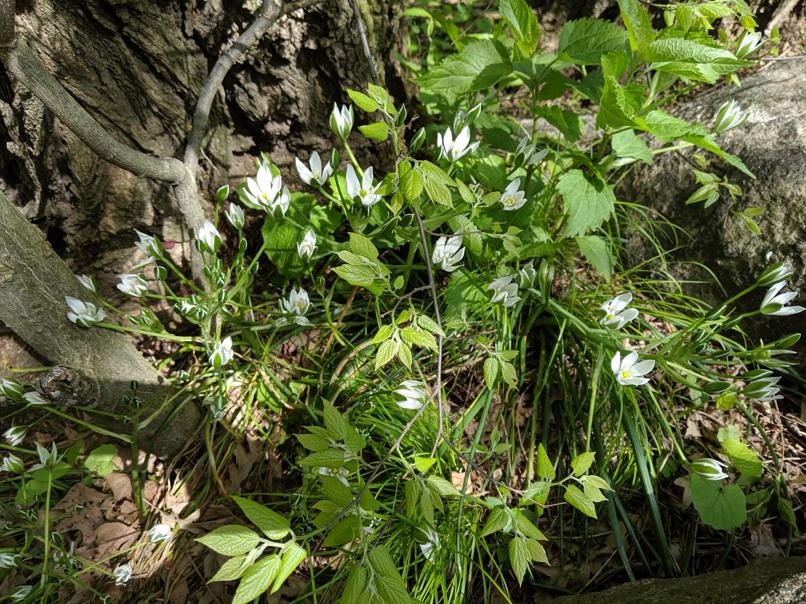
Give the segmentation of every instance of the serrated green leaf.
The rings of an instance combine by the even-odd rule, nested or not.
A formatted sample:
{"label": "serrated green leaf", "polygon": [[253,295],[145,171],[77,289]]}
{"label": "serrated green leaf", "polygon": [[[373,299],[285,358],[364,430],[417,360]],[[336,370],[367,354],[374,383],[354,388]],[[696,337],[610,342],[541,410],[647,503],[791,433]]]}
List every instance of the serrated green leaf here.
{"label": "serrated green leaf", "polygon": [[434,488],[439,495],[446,497],[458,496],[460,494],[456,487],[451,483],[443,478],[434,476],[429,476],[427,479],[429,485]]}
{"label": "serrated green leaf", "polygon": [[603,53],[620,50],[627,48],[628,41],[627,32],[613,23],[599,19],[585,18],[566,23],[560,33],[559,44],[559,52],[560,56],[578,64],[598,64]]}
{"label": "serrated green leaf", "polygon": [[261,595],[269,588],[280,566],[280,558],[275,554],[260,559],[245,572],[239,584],[231,604],[247,604]]}
{"label": "serrated green leaf", "polygon": [[345,436],[347,423],[345,419],[342,415],[329,401],[325,401],[323,407],[323,414],[325,426],[329,433],[337,440],[344,440]]}
{"label": "serrated green leaf", "polygon": [[438,460],[432,457],[414,456],[414,462],[415,466],[420,472],[424,473],[428,471],[434,464]]}
{"label": "serrated green leaf", "polygon": [[428,316],[423,314],[419,314],[417,318],[417,322],[419,326],[435,335],[441,335],[444,337],[445,335],[443,331],[436,322]]}
{"label": "serrated green leaf", "polygon": [[307,556],[306,550],[292,541],[283,548],[282,554],[278,570],[270,593],[275,593],[282,585],[285,581],[298,567]]}
{"label": "serrated green leaf", "polygon": [[374,337],[372,341],[375,345],[379,343],[390,338],[395,331],[394,325],[389,324],[387,325],[383,325],[378,331]]}
{"label": "serrated green leaf", "polygon": [[515,523],[515,529],[520,533],[527,537],[542,540],[547,540],[547,538],[530,520],[526,518],[520,510],[514,510],[513,515]]}
{"label": "serrated green leaf", "polygon": [[640,0],[618,0],[621,15],[627,29],[629,37],[630,46],[632,50],[642,56],[644,56],[649,46],[655,38],[656,33],[653,28],[651,18],[646,8],[641,4]]}
{"label": "serrated green leaf", "polygon": [[237,525],[225,525],[217,528],[208,534],[196,539],[197,542],[201,543],[219,554],[232,557],[246,554],[256,546],[260,540],[260,536],[255,532],[245,526]]}
{"label": "serrated green leaf", "polygon": [[531,556],[525,538],[521,537],[515,537],[510,540],[508,547],[509,559],[519,585],[522,584],[523,580],[528,569]]}
{"label": "serrated green leaf", "polygon": [[592,266],[609,281],[612,275],[614,260],[609,247],[607,241],[600,237],[596,236],[583,236],[575,238],[581,253]]}
{"label": "serrated green leaf", "polygon": [[417,166],[404,174],[400,179],[400,188],[405,198],[409,203],[414,201],[422,194],[424,187],[424,179],[421,171]]}
{"label": "serrated green leaf", "polygon": [[550,124],[559,130],[566,139],[570,142],[576,142],[580,138],[582,127],[582,121],[578,113],[573,111],[567,110],[555,105],[551,106],[546,105],[544,106],[538,106],[535,110],[536,115],[543,118]]}
{"label": "serrated green leaf", "polygon": [[246,555],[235,557],[224,562],[220,568],[208,582],[209,583],[224,581],[231,581],[240,578],[249,566],[250,562],[250,558]]}
{"label": "serrated green leaf", "polygon": [[494,507],[490,513],[485,523],[482,528],[480,535],[482,538],[490,534],[500,531],[506,531],[511,530],[512,524],[511,516],[508,510],[504,506]]}
{"label": "serrated green leaf", "polygon": [[347,89],[347,93],[353,103],[367,113],[371,113],[379,109],[379,104],[369,97],[361,92],[350,89]]}
{"label": "serrated green leaf", "polygon": [[[232,496],[232,498],[249,520],[262,531],[271,539],[280,539],[287,535],[290,531],[290,524],[287,519],[265,506],[251,500],[238,496]],[[320,453],[314,453],[311,455],[317,455]]]}
{"label": "serrated green leaf", "polygon": [[350,571],[343,592],[339,601],[342,604],[354,604],[366,600],[366,592],[368,576],[367,570],[363,567],[359,565],[354,565]]}
{"label": "serrated green leaf", "polygon": [[432,334],[426,331],[416,329],[408,327],[401,330],[401,337],[404,342],[437,352],[438,348],[436,340]]}
{"label": "serrated green leaf", "polygon": [[495,385],[499,367],[499,360],[495,357],[491,356],[486,359],[483,364],[483,372],[486,385],[489,389],[493,389]]}
{"label": "serrated green leaf", "polygon": [[511,73],[512,69],[509,54],[503,45],[493,40],[479,40],[468,43],[459,54],[450,55],[419,80],[419,84],[431,92],[452,99],[469,92],[484,90],[488,89],[501,79]]}
{"label": "serrated green leaf", "polygon": [[375,368],[377,370],[381,368],[392,360],[397,355],[400,344],[397,340],[390,340],[382,341],[376,353]]}
{"label": "serrated green leaf", "polygon": [[544,547],[535,539],[528,539],[526,543],[531,559],[534,562],[550,565]]}
{"label": "serrated green leaf", "polygon": [[399,359],[407,368],[411,369],[412,359],[412,355],[411,348],[406,344],[401,342],[399,346],[397,351],[397,355]]}
{"label": "serrated green leaf", "polygon": [[330,441],[322,437],[311,434],[296,434],[295,436],[302,446],[307,449],[314,452],[324,450],[330,447],[331,445]]}
{"label": "serrated green leaf", "polygon": [[572,459],[571,464],[574,475],[578,477],[586,474],[588,470],[595,460],[595,453],[591,452],[585,452],[578,455]]}
{"label": "serrated green leaf", "polygon": [[303,458],[298,462],[304,467],[317,467],[338,468],[343,466],[345,462],[344,452],[333,448],[322,451],[317,451]]}
{"label": "serrated green leaf", "polygon": [[744,443],[738,440],[731,439],[727,439],[722,442],[722,448],[725,453],[730,459],[732,464],[740,473],[748,478],[753,479],[760,478],[762,471],[762,461],[758,454]]}
{"label": "serrated green leaf", "polygon": [[540,30],[536,15],[529,5],[523,0],[500,0],[499,5],[499,12],[503,18],[507,21],[514,34],[519,49],[524,56],[528,57],[532,55],[536,49],[540,36]]}
{"label": "serrated green leaf", "polygon": [[437,180],[430,178],[426,178],[424,182],[424,189],[429,199],[435,203],[450,207],[452,203],[450,191],[447,186]]}
{"label": "serrated green leaf", "polygon": [[588,516],[595,519],[597,518],[596,512],[594,504],[579,488],[574,485],[570,485],[566,487],[564,495],[564,500],[579,511]]}
{"label": "serrated green leaf", "polygon": [[611,143],[614,151],[617,156],[621,158],[627,158],[639,160],[649,164],[653,163],[653,157],[650,148],[643,139],[636,135],[634,131],[630,129],[626,129],[618,132],[613,135]]}
{"label": "serrated green leaf", "polygon": [[388,138],[389,132],[388,125],[384,122],[375,122],[367,125],[360,125],[359,129],[364,136],[372,140],[380,141],[384,141]]}
{"label": "serrated green leaf", "polygon": [[537,456],[537,475],[541,478],[552,480],[555,478],[556,474],[554,467],[542,443],[538,445]]}
{"label": "serrated green leaf", "polygon": [[614,207],[615,197],[609,186],[601,181],[594,183],[588,180],[581,170],[574,169],[562,175],[559,179],[557,188],[563,198],[567,214],[567,219],[563,232],[564,237],[576,237],[600,226],[611,216]]}
{"label": "serrated green leaf", "polygon": [[359,233],[351,232],[349,235],[349,246],[351,251],[356,254],[367,258],[373,261],[377,261],[379,254],[378,249],[369,238]]}

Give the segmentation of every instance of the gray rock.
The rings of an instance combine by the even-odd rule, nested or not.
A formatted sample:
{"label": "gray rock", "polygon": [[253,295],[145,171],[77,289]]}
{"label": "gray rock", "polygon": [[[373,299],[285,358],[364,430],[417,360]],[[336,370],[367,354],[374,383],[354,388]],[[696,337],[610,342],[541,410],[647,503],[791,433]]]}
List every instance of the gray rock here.
{"label": "gray rock", "polygon": [[803,604],[806,600],[806,557],[794,557],[786,559],[768,559],[758,560],[738,569],[705,574],[689,578],[644,580],[625,584],[600,592],[558,598],[554,601],[563,604],[639,604],[663,603],[686,604]]}
{"label": "gray rock", "polygon": [[[747,287],[764,268],[775,262],[788,261],[794,269],[790,288],[806,291],[806,120],[806,59],[773,61],[743,80],[741,88],[726,86],[709,91],[681,104],[673,113],[707,125],[719,106],[726,100],[735,99],[748,114],[748,120],[741,126],[722,134],[717,141],[725,150],[739,156],[756,176],[754,180],[714,158],[710,170],[725,176],[743,189],[744,195],[734,203],[726,195],[707,210],[702,204],[686,206],[684,202],[699,186],[692,174],[692,150],[659,155],[652,166],[640,166],[625,180],[621,193],[624,198],[641,202],[659,211],[691,236],[690,244],[676,254],[677,258],[699,261],[712,270],[728,294],[736,293]],[[751,333],[766,340],[803,329],[805,314],[795,316],[762,318],[748,326]],[[756,220],[762,233],[754,236],[735,213],[749,207],[762,208],[763,214]],[[627,246],[637,259],[646,258],[651,252],[637,235]],[[697,293],[715,301],[724,297],[720,291],[700,289]],[[758,304],[762,292],[743,301],[747,310]],[[681,278],[692,274],[682,270]]]}

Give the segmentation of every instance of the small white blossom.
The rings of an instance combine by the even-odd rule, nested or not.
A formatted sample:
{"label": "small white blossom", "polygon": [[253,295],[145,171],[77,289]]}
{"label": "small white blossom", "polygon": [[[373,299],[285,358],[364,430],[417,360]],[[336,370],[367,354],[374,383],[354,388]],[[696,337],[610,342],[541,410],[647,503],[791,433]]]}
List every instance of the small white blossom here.
{"label": "small white blossom", "polygon": [[725,102],[720,106],[715,115],[712,128],[716,134],[720,134],[728,130],[740,126],[747,118],[747,114],[743,113],[741,108],[734,99]]}
{"label": "small white blossom", "polygon": [[361,182],[358,178],[353,166],[347,166],[345,181],[347,194],[352,199],[359,198],[362,204],[366,207],[370,207],[376,204],[380,200],[380,196],[375,192],[380,184],[373,184],[373,168],[369,167],[364,170]]}
{"label": "small white blossom", "polygon": [[19,383],[13,380],[4,378],[0,378],[0,395],[1,395],[13,400],[19,400],[25,392],[25,388]]}
{"label": "small white blossom", "polygon": [[757,286],[761,287],[765,287],[773,285],[785,280],[791,275],[792,270],[789,264],[785,262],[781,262],[765,269],[759,277],[756,283]]}
{"label": "small white blossom", "polygon": [[244,227],[245,217],[244,211],[241,207],[234,203],[230,202],[228,210],[225,211],[225,215],[230,224],[237,230],[240,230]]}
{"label": "small white blossom", "polygon": [[81,285],[94,293],[96,292],[96,289],[94,281],[92,277],[85,274],[77,275],[77,278]]}
{"label": "small white blossom", "polygon": [[128,583],[132,576],[132,567],[128,564],[122,564],[115,567],[112,574],[116,586],[123,586]]}
{"label": "small white blossom", "polygon": [[403,400],[397,400],[396,404],[403,409],[410,410],[418,410],[422,408],[426,399],[425,386],[423,382],[415,380],[404,380],[395,391],[395,395],[403,398]]}
{"label": "small white blossom", "polygon": [[213,367],[217,369],[224,366],[233,359],[232,339],[229,335],[219,342],[210,355],[210,362]]}
{"label": "small white blossom", "polygon": [[476,150],[480,144],[477,142],[470,144],[470,131],[468,126],[465,126],[454,140],[452,130],[448,127],[444,134],[440,133],[437,134],[437,140],[438,154],[440,158],[444,157],[453,162],[457,161],[467,154]]}
{"label": "small white blossom", "polygon": [[700,458],[691,463],[689,467],[695,473],[709,480],[721,480],[728,477],[728,474],[723,470],[727,469],[725,464],[717,460],[710,458]]}
{"label": "small white blossom", "polygon": [[605,312],[605,316],[600,319],[600,323],[607,327],[612,327],[618,330],[622,329],[624,325],[636,318],[639,314],[638,310],[631,308],[627,308],[633,297],[629,292],[615,297],[605,302],[601,305],[600,309]]}
{"label": "small white blossom", "polygon": [[202,251],[213,253],[215,253],[221,244],[221,235],[214,225],[210,220],[205,220],[201,227],[197,228],[196,239],[198,244]]}
{"label": "small white blossom", "polygon": [[321,157],[315,150],[310,156],[309,163],[310,167],[306,166],[298,157],[295,157],[295,163],[300,178],[304,183],[309,185],[313,183],[317,185],[324,185],[333,172],[333,168],[329,162],[322,164]]}
{"label": "small white blossom", "polygon": [[33,586],[29,585],[23,585],[18,587],[11,593],[10,598],[11,602],[21,602],[27,599],[33,590]]}
{"label": "small white blossom", "polygon": [[255,209],[262,210],[274,215],[278,208],[284,216],[289,206],[290,196],[287,187],[283,187],[283,183],[281,174],[273,175],[271,167],[265,163],[259,167],[255,178],[247,177],[247,185],[243,190],[246,203]]}
{"label": "small white blossom", "polygon": [[150,542],[155,544],[167,542],[172,539],[172,531],[170,526],[160,523],[153,526],[148,532],[148,538]]}
{"label": "small white blossom", "polygon": [[439,268],[447,272],[453,272],[458,269],[465,253],[465,249],[462,245],[462,238],[458,235],[448,237],[444,236],[439,237],[435,243],[432,255],[432,263]]}
{"label": "small white blossom", "polygon": [[427,560],[433,561],[435,552],[440,548],[440,540],[439,535],[432,527],[428,527],[421,532],[425,533],[426,541],[419,545],[422,553]]}
{"label": "small white blossom", "polygon": [[137,235],[139,240],[135,242],[135,246],[151,258],[158,258],[161,254],[161,249],[158,240],[153,236],[143,233],[136,229],[134,229]]}
{"label": "small white blossom", "polygon": [[23,472],[24,468],[24,464],[21,458],[13,454],[8,453],[0,463],[0,472],[5,472],[19,474]]}
{"label": "small white blossom", "polygon": [[313,229],[308,229],[302,239],[297,245],[298,254],[300,258],[306,261],[311,259],[317,247],[317,239]]}
{"label": "small white blossom", "polygon": [[343,139],[347,138],[351,131],[353,126],[354,116],[352,106],[348,106],[342,105],[340,109],[334,102],[334,104],[330,119],[330,126],[332,131],[338,136]]}
{"label": "small white blossom", "polygon": [[30,405],[38,406],[51,404],[50,402],[43,397],[36,391],[31,391],[24,394],[21,398],[25,401]]}
{"label": "small white blossom", "polygon": [[305,316],[310,308],[310,301],[307,291],[301,287],[297,289],[292,289],[289,293],[287,297],[280,302],[281,309],[286,313],[293,316],[293,321],[299,325],[306,325],[310,323]]}
{"label": "small white blossom", "polygon": [[774,316],[787,316],[799,313],[803,311],[805,307],[799,306],[787,306],[788,303],[798,296],[797,292],[791,292],[779,293],[786,285],[785,281],[781,281],[771,286],[761,302],[760,312],[765,315]]}
{"label": "small white blossom", "polygon": [[505,307],[512,307],[521,299],[518,295],[518,286],[513,280],[513,276],[506,276],[493,280],[490,284],[487,289],[493,292],[491,299],[492,303],[500,303]]}
{"label": "small white blossom", "polygon": [[0,555],[0,569],[7,569],[16,567],[17,563],[17,555],[13,553],[7,552],[2,552]]}
{"label": "small white blossom", "polygon": [[19,446],[23,441],[26,434],[26,430],[24,426],[12,426],[3,433],[3,437],[10,446],[15,447]]}
{"label": "small white blossom", "polygon": [[123,293],[136,297],[142,296],[148,290],[148,283],[138,274],[123,274],[118,276],[120,281],[116,286]]}
{"label": "small white blossom", "polygon": [[761,39],[762,35],[761,32],[754,32],[744,31],[738,39],[735,55],[738,59],[745,59],[754,53],[762,43]]}
{"label": "small white blossom", "polygon": [[638,361],[639,357],[636,352],[631,352],[622,359],[620,351],[616,353],[611,360],[611,369],[614,373],[619,384],[627,386],[637,386],[649,383],[649,378],[642,377],[654,369],[655,361],[651,360]]}
{"label": "small white blossom", "polygon": [[534,285],[537,275],[537,271],[531,261],[520,269],[519,276],[520,288],[529,288]]}
{"label": "small white blossom", "polygon": [[520,178],[516,178],[507,186],[500,199],[500,203],[505,211],[513,211],[521,208],[526,202],[525,192],[520,189]]}
{"label": "small white blossom", "polygon": [[103,309],[96,307],[93,303],[85,302],[70,296],[65,296],[65,300],[69,308],[67,315],[68,320],[81,327],[89,327],[104,320],[106,313]]}

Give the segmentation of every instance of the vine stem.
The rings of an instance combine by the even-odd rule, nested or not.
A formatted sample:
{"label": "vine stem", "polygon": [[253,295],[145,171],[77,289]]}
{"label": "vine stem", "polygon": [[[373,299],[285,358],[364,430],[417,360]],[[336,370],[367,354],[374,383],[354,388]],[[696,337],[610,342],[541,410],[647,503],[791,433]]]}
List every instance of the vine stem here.
{"label": "vine stem", "polygon": [[430,252],[422,218],[415,208],[414,213],[417,221],[421,245],[426,266],[429,287],[434,307],[435,320],[440,330],[437,339],[438,348],[437,353],[436,388],[436,395],[438,415],[438,430],[431,453],[432,458],[444,433],[444,404],[442,394],[443,336],[444,331],[442,324],[437,291],[434,279]]}

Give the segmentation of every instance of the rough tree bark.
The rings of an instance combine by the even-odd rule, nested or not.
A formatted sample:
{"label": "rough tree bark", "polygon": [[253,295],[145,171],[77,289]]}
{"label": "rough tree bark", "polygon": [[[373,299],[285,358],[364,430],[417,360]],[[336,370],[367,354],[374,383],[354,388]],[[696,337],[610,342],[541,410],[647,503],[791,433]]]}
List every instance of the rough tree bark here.
{"label": "rough tree bark", "polygon": [[[90,406],[103,402],[104,410],[129,416],[136,414],[126,401],[133,398],[132,381],[137,383],[136,397],[142,402],[141,416],[146,417],[157,409],[173,392],[126,336],[98,328],[83,329],[73,324],[67,319],[66,295],[89,301],[90,296],[66,265],[54,252],[39,229],[30,223],[0,191],[0,319],[40,354],[60,367],[39,383],[40,387],[56,406],[75,404]],[[168,409],[141,430],[139,444],[163,455],[172,455],[187,443],[199,426],[200,414],[198,407],[189,404],[182,407],[168,429],[159,430],[163,421],[174,409]],[[131,433],[131,427],[125,427],[122,432]]]}

